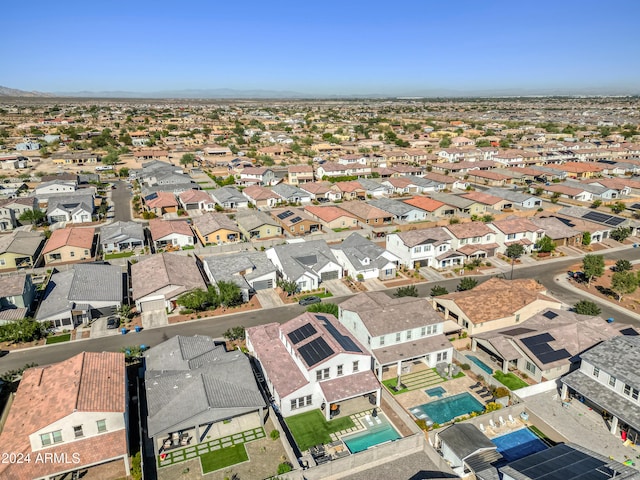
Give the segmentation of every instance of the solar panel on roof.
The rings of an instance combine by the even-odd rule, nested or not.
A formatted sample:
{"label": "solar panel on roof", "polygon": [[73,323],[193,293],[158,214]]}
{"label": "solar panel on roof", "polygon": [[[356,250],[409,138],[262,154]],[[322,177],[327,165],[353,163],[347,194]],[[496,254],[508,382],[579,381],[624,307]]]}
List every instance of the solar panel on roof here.
{"label": "solar panel on roof", "polygon": [[302,221],[302,218],[298,216],[299,217],[296,217],[290,220],[290,223],[294,224],[299,222]]}
{"label": "solar panel on roof", "polygon": [[329,333],[345,351],[354,352],[362,352],[355,342],[350,336],[341,334],[333,324],[329,322],[327,318],[323,316],[316,316],[316,318],[324,320],[324,325]]}
{"label": "solar panel on roof", "polygon": [[319,337],[302,346],[298,350],[307,366],[312,367],[333,354],[334,352],[322,337]]}
{"label": "solar panel on roof", "polygon": [[316,330],[311,324],[306,324],[289,333],[288,336],[294,345],[318,332]]}
{"label": "solar panel on roof", "polygon": [[503,335],[514,336],[520,335],[534,331],[535,330],[527,328],[521,327],[517,328],[502,332]]}
{"label": "solar panel on roof", "polygon": [[604,461],[577,450],[565,444],[559,444],[549,449],[538,452],[507,464],[510,468],[533,480],[571,480],[575,479],[588,480],[609,480],[614,477],[613,473]]}
{"label": "solar panel on roof", "polygon": [[607,221],[610,217],[610,215],[602,214],[604,213],[594,212],[588,212],[581,217],[585,219],[600,223],[603,223]]}
{"label": "solar panel on roof", "polygon": [[296,257],[294,259],[306,266],[314,265],[318,262],[317,257],[316,255],[306,255],[308,256]]}
{"label": "solar panel on roof", "polygon": [[552,311],[548,311],[543,314],[543,316],[546,318],[551,320],[552,319],[556,318],[558,315],[558,314]]}
{"label": "solar panel on roof", "polygon": [[530,346],[528,345],[544,344],[556,340],[553,336],[548,333],[541,334],[529,337],[522,340],[525,345]]}
{"label": "solar panel on roof", "polygon": [[145,197],[145,200],[150,200],[154,199],[158,197],[158,194],[155,192],[150,194]]}
{"label": "solar panel on roof", "polygon": [[635,203],[630,206],[627,208],[634,210],[640,210],[640,203]]}
{"label": "solar panel on roof", "polygon": [[294,215],[295,214],[291,211],[286,211],[277,215],[278,218],[280,219],[284,219],[289,217],[290,216]]}
{"label": "solar panel on roof", "polygon": [[539,360],[544,364],[548,364],[556,361],[571,357],[571,354],[565,349],[561,349],[559,350],[552,351],[540,355],[536,355]]}
{"label": "solar panel on roof", "polygon": [[626,220],[625,219],[618,217],[611,216],[605,223],[608,225],[615,226],[616,226],[624,222]]}
{"label": "solar panel on roof", "polygon": [[637,336],[639,335],[637,331],[635,329],[631,328],[626,328],[622,330],[619,332],[626,336]]}

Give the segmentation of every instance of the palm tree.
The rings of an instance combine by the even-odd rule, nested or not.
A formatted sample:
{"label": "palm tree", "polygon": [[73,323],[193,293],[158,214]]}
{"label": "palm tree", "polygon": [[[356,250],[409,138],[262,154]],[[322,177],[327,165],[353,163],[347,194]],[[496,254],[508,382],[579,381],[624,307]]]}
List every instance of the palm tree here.
{"label": "palm tree", "polygon": [[521,257],[524,253],[524,248],[520,243],[515,243],[508,246],[505,253],[506,256],[511,259],[511,274],[510,279],[513,280],[513,273],[514,265],[515,261]]}

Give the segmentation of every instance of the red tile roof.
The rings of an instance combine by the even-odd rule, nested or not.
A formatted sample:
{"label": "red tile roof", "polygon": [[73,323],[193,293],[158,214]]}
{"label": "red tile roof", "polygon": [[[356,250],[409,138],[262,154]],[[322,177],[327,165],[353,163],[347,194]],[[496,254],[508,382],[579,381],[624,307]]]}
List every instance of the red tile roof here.
{"label": "red tile roof", "polygon": [[323,221],[330,222],[337,219],[341,217],[356,218],[356,217],[342,209],[335,206],[308,206],[304,208],[308,213],[314,216]]}
{"label": "red tile roof", "polygon": [[71,246],[88,249],[92,247],[95,234],[95,228],[75,228],[71,227],[53,231],[51,236],[44,247],[43,254],[48,253],[64,246]]}
{"label": "red tile roof", "polygon": [[413,197],[413,198],[405,200],[404,199],[404,203],[421,209],[430,212],[432,212],[445,205],[444,203],[427,197]]}
{"label": "red tile roof", "polygon": [[149,229],[151,234],[152,240],[156,241],[164,237],[173,233],[180,234],[193,237],[194,235],[188,223],[184,220],[167,221],[160,219],[152,219],[149,223]]}

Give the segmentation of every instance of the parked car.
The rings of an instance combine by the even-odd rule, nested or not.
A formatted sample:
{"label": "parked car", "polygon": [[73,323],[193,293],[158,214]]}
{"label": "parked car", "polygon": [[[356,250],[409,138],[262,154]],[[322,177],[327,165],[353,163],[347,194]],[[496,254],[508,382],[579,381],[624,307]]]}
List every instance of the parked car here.
{"label": "parked car", "polygon": [[120,326],[120,321],[118,317],[114,316],[110,316],[107,320],[107,329],[116,329]]}
{"label": "parked car", "polygon": [[298,303],[303,306],[319,303],[322,301],[320,297],[314,296],[309,296],[301,299]]}

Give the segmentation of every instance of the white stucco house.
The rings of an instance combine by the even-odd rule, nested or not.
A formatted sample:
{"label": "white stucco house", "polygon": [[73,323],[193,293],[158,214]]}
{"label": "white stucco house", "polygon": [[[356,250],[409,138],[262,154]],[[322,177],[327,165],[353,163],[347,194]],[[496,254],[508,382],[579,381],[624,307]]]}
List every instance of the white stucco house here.
{"label": "white stucco house", "polygon": [[421,230],[412,230],[405,232],[388,234],[386,238],[386,249],[395,255],[400,259],[401,264],[411,269],[424,267],[445,268],[455,265],[463,265],[465,256],[457,252],[452,247],[452,240],[442,227],[435,227]]}

